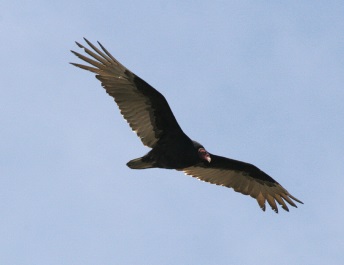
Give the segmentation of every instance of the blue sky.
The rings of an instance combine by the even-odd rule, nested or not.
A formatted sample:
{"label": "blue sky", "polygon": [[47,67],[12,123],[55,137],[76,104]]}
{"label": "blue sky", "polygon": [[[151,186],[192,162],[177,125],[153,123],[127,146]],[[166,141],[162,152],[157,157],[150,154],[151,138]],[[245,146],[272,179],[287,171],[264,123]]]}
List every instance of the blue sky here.
{"label": "blue sky", "polygon": [[[2,81],[0,103],[0,212],[0,264],[83,264],[167,264],[344,264],[344,215],[342,210],[344,179],[344,104],[344,5],[343,1],[134,1],[5,1],[0,4],[1,65]],[[82,36],[94,41],[98,40],[127,67],[164,94],[184,131],[192,138],[202,143],[210,152],[255,164],[274,178],[305,204],[277,215],[269,209],[264,214],[255,201],[232,190],[201,182],[175,171],[158,169],[135,171],[125,166],[126,162],[148,152],[122,118],[112,98],[107,95],[93,75],[67,64],[78,61],[69,51],[78,49],[73,41],[82,41]]]}

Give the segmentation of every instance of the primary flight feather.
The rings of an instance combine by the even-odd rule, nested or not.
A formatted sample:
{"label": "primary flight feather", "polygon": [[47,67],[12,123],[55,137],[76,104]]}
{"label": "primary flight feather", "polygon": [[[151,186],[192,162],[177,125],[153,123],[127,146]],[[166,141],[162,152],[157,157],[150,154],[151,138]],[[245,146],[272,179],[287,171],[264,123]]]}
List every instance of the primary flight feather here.
{"label": "primary flight feather", "polygon": [[153,149],[144,156],[130,161],[126,164],[133,169],[158,168],[174,169],[182,171],[186,174],[207,182],[232,188],[236,191],[255,198],[264,212],[266,201],[277,214],[278,210],[276,202],[285,210],[289,211],[286,202],[292,206],[297,207],[294,201],[303,203],[294,197],[276,181],[258,168],[251,164],[211,154],[199,143],[190,139],[181,129],[164,96],[121,64],[98,42],[101,50],[86,39],[85,40],[91,49],[77,43],[79,47],[83,49],[89,57],[73,51],[76,56],[90,65],[72,63],[73,65],[92,72],[96,74],[96,78],[100,80],[107,93],[114,98],[123,116],[144,144]]}

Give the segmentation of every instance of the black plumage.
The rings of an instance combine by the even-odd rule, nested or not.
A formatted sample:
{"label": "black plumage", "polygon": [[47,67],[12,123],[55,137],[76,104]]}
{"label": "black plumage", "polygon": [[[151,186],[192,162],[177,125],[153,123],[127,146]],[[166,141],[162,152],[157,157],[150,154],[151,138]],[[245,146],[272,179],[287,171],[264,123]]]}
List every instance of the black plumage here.
{"label": "black plumage", "polygon": [[164,96],[139,77],[130,71],[121,64],[99,43],[101,50],[85,39],[86,43],[91,47],[93,51],[78,43],[76,44],[90,56],[90,58],[79,53],[71,51],[78,57],[92,66],[73,63],[73,65],[92,72],[96,74],[96,78],[100,80],[107,93],[114,98],[123,116],[145,145],[153,149],[144,156],[130,161],[126,164],[133,169],[157,168],[176,169],[203,181],[232,188],[236,191],[251,196],[256,199],[260,207],[264,210],[266,200],[274,211],[278,212],[277,202],[288,212],[287,202],[292,206],[297,207],[293,201],[303,203],[294,197],[276,181],[258,168],[251,164],[218,156],[208,153],[202,145],[190,139],[181,129]]}

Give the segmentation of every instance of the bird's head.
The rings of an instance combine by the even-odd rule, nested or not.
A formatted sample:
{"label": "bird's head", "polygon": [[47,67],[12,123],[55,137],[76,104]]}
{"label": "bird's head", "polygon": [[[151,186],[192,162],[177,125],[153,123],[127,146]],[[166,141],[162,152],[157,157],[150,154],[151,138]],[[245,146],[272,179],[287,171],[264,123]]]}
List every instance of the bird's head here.
{"label": "bird's head", "polygon": [[198,153],[199,158],[203,161],[207,161],[209,164],[211,161],[211,157],[210,155],[203,146],[199,143],[195,141],[193,141],[194,146]]}

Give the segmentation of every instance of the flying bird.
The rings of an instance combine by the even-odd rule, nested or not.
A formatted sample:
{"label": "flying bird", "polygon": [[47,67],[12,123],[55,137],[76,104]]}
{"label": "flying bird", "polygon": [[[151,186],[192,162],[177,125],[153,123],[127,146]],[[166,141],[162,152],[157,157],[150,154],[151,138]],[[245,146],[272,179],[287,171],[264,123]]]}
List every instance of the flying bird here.
{"label": "flying bird", "polygon": [[297,207],[294,202],[303,203],[293,196],[276,181],[263,171],[251,164],[215,155],[210,153],[199,143],[190,139],[183,131],[179,125],[168,103],[163,95],[142,79],[129,70],[118,61],[98,42],[100,49],[86,39],[89,49],[77,42],[76,43],[89,57],[73,51],[74,54],[89,65],[75,63],[71,64],[94,73],[108,94],[113,97],[119,108],[121,113],[132,129],[138,136],[144,145],[152,149],[145,155],[127,162],[127,166],[132,169],[162,168],[182,171],[186,174],[206,182],[231,188],[245,195],[249,195],[256,199],[261,209],[265,211],[267,202],[277,214],[278,210],[276,202],[285,210],[289,211],[286,202],[292,206]]}

